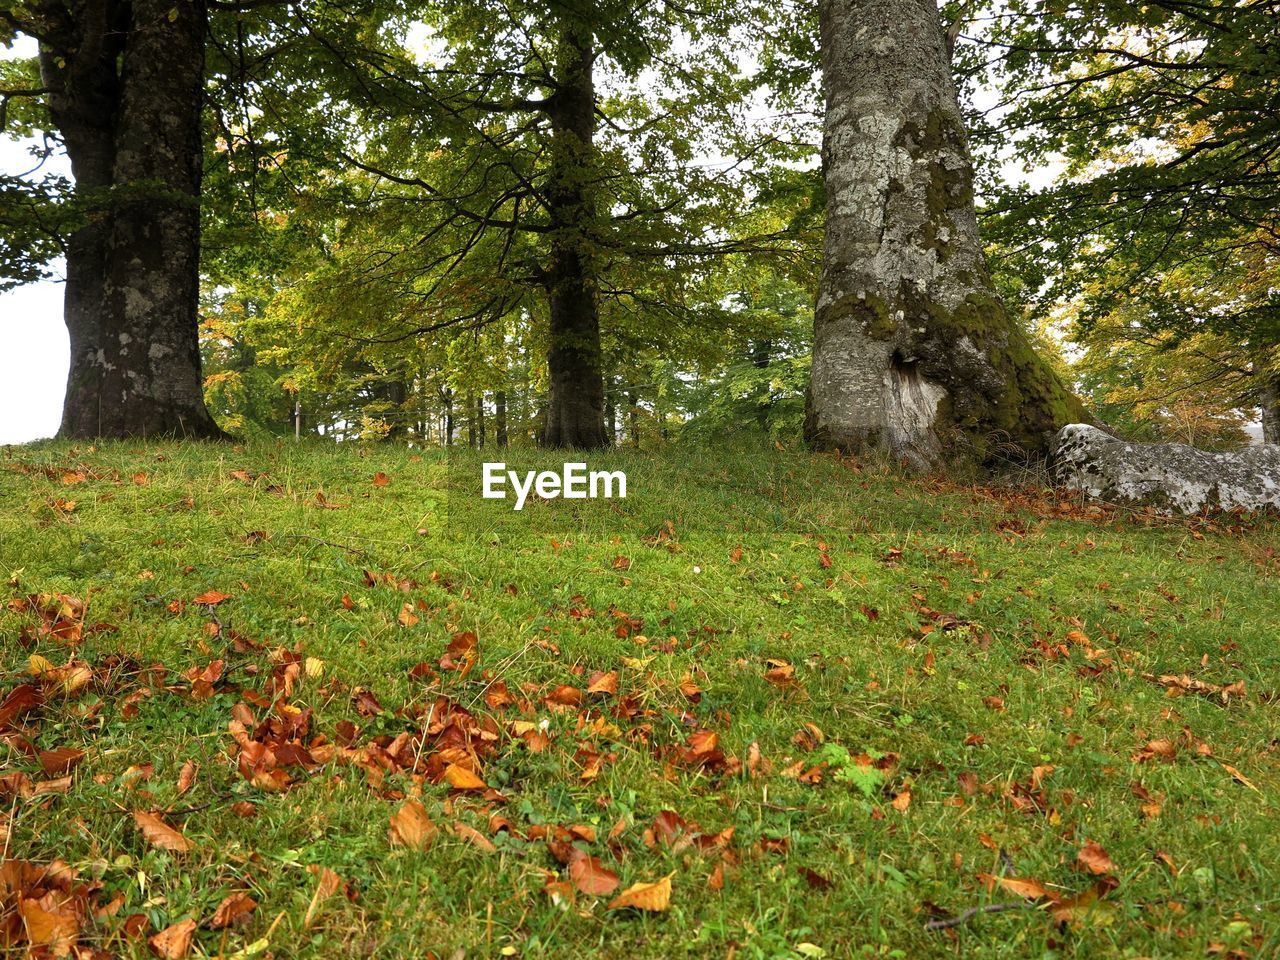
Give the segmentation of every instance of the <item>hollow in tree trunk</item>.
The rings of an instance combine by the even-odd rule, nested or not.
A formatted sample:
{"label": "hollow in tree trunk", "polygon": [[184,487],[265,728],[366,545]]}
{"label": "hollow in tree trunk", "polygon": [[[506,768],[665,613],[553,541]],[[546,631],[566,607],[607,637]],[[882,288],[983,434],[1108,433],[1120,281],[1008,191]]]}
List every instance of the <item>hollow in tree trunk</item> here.
{"label": "hollow in tree trunk", "polygon": [[987,461],[1001,456],[1045,454],[1054,431],[1068,422],[1088,419],[1082,407],[1037,355],[994,291],[980,243],[974,206],[972,165],[935,0],[822,0],[821,38],[826,104],[823,155],[827,202],[823,266],[816,309],[812,380],[807,400],[805,432],[812,445],[852,452],[883,450],[919,469],[930,469],[951,458]]}
{"label": "hollow in tree trunk", "polygon": [[552,231],[551,265],[546,273],[550,317],[548,363],[549,386],[543,444],[549,447],[599,448],[609,445],[604,426],[603,365],[596,284],[592,275],[591,236],[597,215],[593,186],[595,110],[592,39],[590,31],[577,24],[566,25],[559,46],[557,89],[550,110],[552,129],[552,158],[548,202]]}

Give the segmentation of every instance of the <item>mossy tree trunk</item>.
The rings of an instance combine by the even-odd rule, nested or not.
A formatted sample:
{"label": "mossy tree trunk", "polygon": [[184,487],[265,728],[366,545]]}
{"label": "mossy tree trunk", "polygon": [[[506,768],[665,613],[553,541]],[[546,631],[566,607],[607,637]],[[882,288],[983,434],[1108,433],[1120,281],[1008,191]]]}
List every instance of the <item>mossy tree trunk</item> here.
{"label": "mossy tree trunk", "polygon": [[116,129],[120,104],[120,82],[118,66],[128,28],[128,6],[113,0],[86,2],[77,17],[61,3],[45,2],[34,7],[45,20],[46,32],[39,51],[43,82],[52,91],[48,102],[52,118],[62,136],[80,197],[99,206],[66,238],[66,274],[62,306],[70,343],[70,367],[62,423],[63,434],[75,434],[81,398],[94,391],[99,375],[96,360],[99,351],[101,306],[106,275],[106,252],[111,220],[103,211],[113,182]]}
{"label": "mossy tree trunk", "polygon": [[1032,456],[1046,452],[1053,432],[1068,421],[1086,419],[1082,407],[1036,354],[995,293],[982,253],[974,207],[972,167],[936,0],[822,0],[821,27],[825,105],[823,157],[827,199],[824,256],[816,313],[812,380],[807,401],[806,435],[814,446],[856,452],[883,450],[919,469],[931,469],[950,459],[988,460],[1002,450],[1020,450]]}
{"label": "mossy tree trunk", "polygon": [[86,224],[68,238],[64,313],[71,340],[71,363],[60,435],[76,438],[147,436],[222,437],[205,405],[198,343],[199,231],[204,50],[207,27],[206,0],[87,0],[80,4],[43,3],[39,11],[49,24],[41,39],[41,61],[53,117],[66,143],[78,191],[98,201]]}

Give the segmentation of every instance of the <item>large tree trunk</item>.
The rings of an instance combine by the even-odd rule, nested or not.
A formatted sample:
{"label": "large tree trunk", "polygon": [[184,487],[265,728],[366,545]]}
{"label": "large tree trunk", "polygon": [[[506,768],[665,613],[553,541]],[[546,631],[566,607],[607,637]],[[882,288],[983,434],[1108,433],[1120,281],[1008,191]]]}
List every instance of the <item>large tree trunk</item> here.
{"label": "large tree trunk", "polygon": [[117,63],[127,31],[128,7],[110,0],[87,0],[74,15],[61,3],[44,3],[37,7],[48,28],[39,52],[43,83],[53,91],[49,98],[50,114],[64,141],[79,196],[88,208],[84,223],[67,237],[64,294],[64,319],[70,339],[70,365],[61,429],[63,435],[95,436],[98,419],[83,408],[83,399],[100,393],[102,368],[98,363],[101,309],[106,276],[106,252],[110,226],[108,194],[113,183],[116,130],[120,108],[120,86]]}
{"label": "large tree trunk", "polygon": [[204,404],[198,342],[199,216],[204,48],[207,20],[206,0],[83,0],[71,5],[44,3],[42,13],[58,28],[45,35],[41,55],[53,117],[66,142],[79,194],[91,202],[88,222],[68,238],[64,313],[71,341],[71,364],[60,435],[77,438],[140,436],[222,437]]}
{"label": "large tree trunk", "polygon": [[1053,432],[1068,421],[1087,419],[1082,407],[1036,354],[995,293],[983,258],[974,207],[972,166],[935,0],[822,0],[821,29],[826,109],[823,154],[827,201],[824,260],[816,311],[812,380],[807,402],[806,435],[815,446],[854,452],[882,449],[922,470],[953,457],[983,461],[998,455],[1046,453]]}
{"label": "large tree trunk", "polygon": [[122,100],[114,176],[119,194],[108,245],[108,268],[99,362],[104,368],[102,396],[98,398],[98,435],[216,437],[222,435],[204,405],[198,335],[201,173],[202,169],[201,118],[207,12],[204,0],[131,0],[131,27],[122,70]]}
{"label": "large tree trunk", "polygon": [[604,426],[603,366],[596,286],[592,275],[590,241],[597,215],[593,186],[595,111],[592,39],[589,32],[577,26],[566,28],[560,44],[557,87],[550,110],[552,125],[552,166],[548,200],[552,231],[551,264],[547,274],[550,314],[548,366],[549,388],[543,444],[550,447],[598,448],[609,445]]}

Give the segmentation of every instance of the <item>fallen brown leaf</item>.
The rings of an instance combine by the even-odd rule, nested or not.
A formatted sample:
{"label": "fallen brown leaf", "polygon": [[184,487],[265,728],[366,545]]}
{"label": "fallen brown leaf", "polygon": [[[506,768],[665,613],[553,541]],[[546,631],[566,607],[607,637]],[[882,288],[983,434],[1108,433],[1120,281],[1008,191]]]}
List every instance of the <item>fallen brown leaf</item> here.
{"label": "fallen brown leaf", "polygon": [[580,892],[592,896],[608,896],[616,890],[620,883],[618,875],[610,870],[596,857],[577,851],[569,866],[570,879]]}
{"label": "fallen brown leaf", "polygon": [[149,812],[135,811],[133,816],[138,827],[148,842],[158,848],[184,854],[194,848],[194,844],[180,832],[166,823],[157,815]]}
{"label": "fallen brown leaf", "polygon": [[220,929],[236,924],[246,917],[256,909],[257,902],[245,892],[235,892],[224,898],[216,909],[209,923],[210,927],[214,929]]}
{"label": "fallen brown leaf", "polygon": [[1103,848],[1095,842],[1086,842],[1079,852],[1077,858],[1079,863],[1092,873],[1101,875],[1118,872],[1118,868]]}
{"label": "fallen brown leaf", "polygon": [[424,850],[433,843],[438,831],[421,803],[412,799],[407,801],[390,817],[390,840],[393,846],[403,846],[417,850]]}
{"label": "fallen brown leaf", "polygon": [[1037,880],[985,874],[978,874],[977,878],[991,890],[998,886],[1008,892],[1031,900],[1044,899],[1053,899],[1045,886]]}
{"label": "fallen brown leaf", "polygon": [[669,908],[672,891],[672,878],[675,874],[673,872],[657,881],[650,883],[637,883],[626,889],[609,903],[605,909],[609,910],[632,909],[650,912],[665,912]]}
{"label": "fallen brown leaf", "polygon": [[188,918],[164,929],[149,938],[148,943],[152,952],[165,960],[181,960],[186,957],[191,945],[192,938],[197,926],[195,920]]}

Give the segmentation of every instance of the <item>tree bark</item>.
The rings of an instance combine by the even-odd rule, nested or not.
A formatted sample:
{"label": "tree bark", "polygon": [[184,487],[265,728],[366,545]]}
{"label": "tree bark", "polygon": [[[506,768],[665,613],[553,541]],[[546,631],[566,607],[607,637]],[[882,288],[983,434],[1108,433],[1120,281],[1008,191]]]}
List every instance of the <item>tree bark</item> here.
{"label": "tree bark", "polygon": [[1003,453],[1032,456],[1047,453],[1053,432],[1068,421],[1089,419],[1081,406],[1036,354],[997,296],[983,258],[974,206],[972,166],[935,0],[822,0],[821,29],[825,105],[823,156],[827,201],[824,258],[816,311],[812,379],[807,400],[805,434],[813,446],[855,452],[881,449],[919,469],[932,469],[951,457],[985,462]]}
{"label": "tree bark", "polygon": [[507,409],[507,396],[505,390],[500,390],[495,393],[495,442],[499,448],[506,448],[508,444]]}
{"label": "tree bark", "polygon": [[552,167],[547,199],[552,230],[551,263],[546,275],[550,312],[548,365],[549,387],[543,445],[550,447],[598,448],[609,445],[604,426],[603,365],[596,284],[592,275],[591,235],[597,216],[593,185],[595,112],[592,38],[588,29],[566,25],[559,47],[557,88],[549,108],[552,126]]}
{"label": "tree bark", "polygon": [[114,175],[119,196],[108,241],[105,304],[99,362],[105,372],[97,411],[99,435],[210,438],[223,436],[205,407],[198,340],[198,316],[202,158],[201,121],[207,12],[204,0],[132,0],[130,31],[122,68],[122,96]]}
{"label": "tree bark", "polygon": [[1263,438],[1263,442],[1269,444],[1280,444],[1280,377],[1265,384],[1259,393],[1259,401],[1261,408],[1261,418]]}
{"label": "tree bark", "polygon": [[408,383],[401,375],[392,374],[389,379],[375,385],[373,392],[375,397],[390,406],[386,414],[389,429],[384,439],[388,442],[404,442],[409,432],[408,412],[406,406],[410,390]]}
{"label": "tree bark", "polygon": [[204,405],[198,343],[199,221],[204,50],[207,22],[206,0],[77,0],[40,4],[39,12],[50,26],[42,38],[41,61],[46,83],[57,91],[50,96],[50,111],[66,144],[78,193],[89,211],[85,223],[68,238],[64,314],[71,342],[71,361],[60,435],[75,438],[143,436],[223,437]]}
{"label": "tree bark", "polygon": [[112,0],[86,0],[75,12],[54,1],[36,7],[46,26],[46,38],[39,51],[42,80],[52,91],[48,103],[52,120],[62,135],[80,199],[88,208],[84,223],[69,235],[66,242],[66,275],[64,287],[64,319],[70,339],[70,363],[61,430],[64,435],[86,436],[89,424],[81,425],[83,399],[100,391],[101,368],[97,362],[100,340],[100,317],[106,274],[106,252],[111,220],[106,206],[113,181],[116,129],[120,107],[120,81],[117,65],[127,31],[127,7]]}
{"label": "tree bark", "polygon": [[637,392],[629,388],[624,392],[628,402],[628,435],[631,446],[636,449],[640,448],[639,416],[639,404]]}

